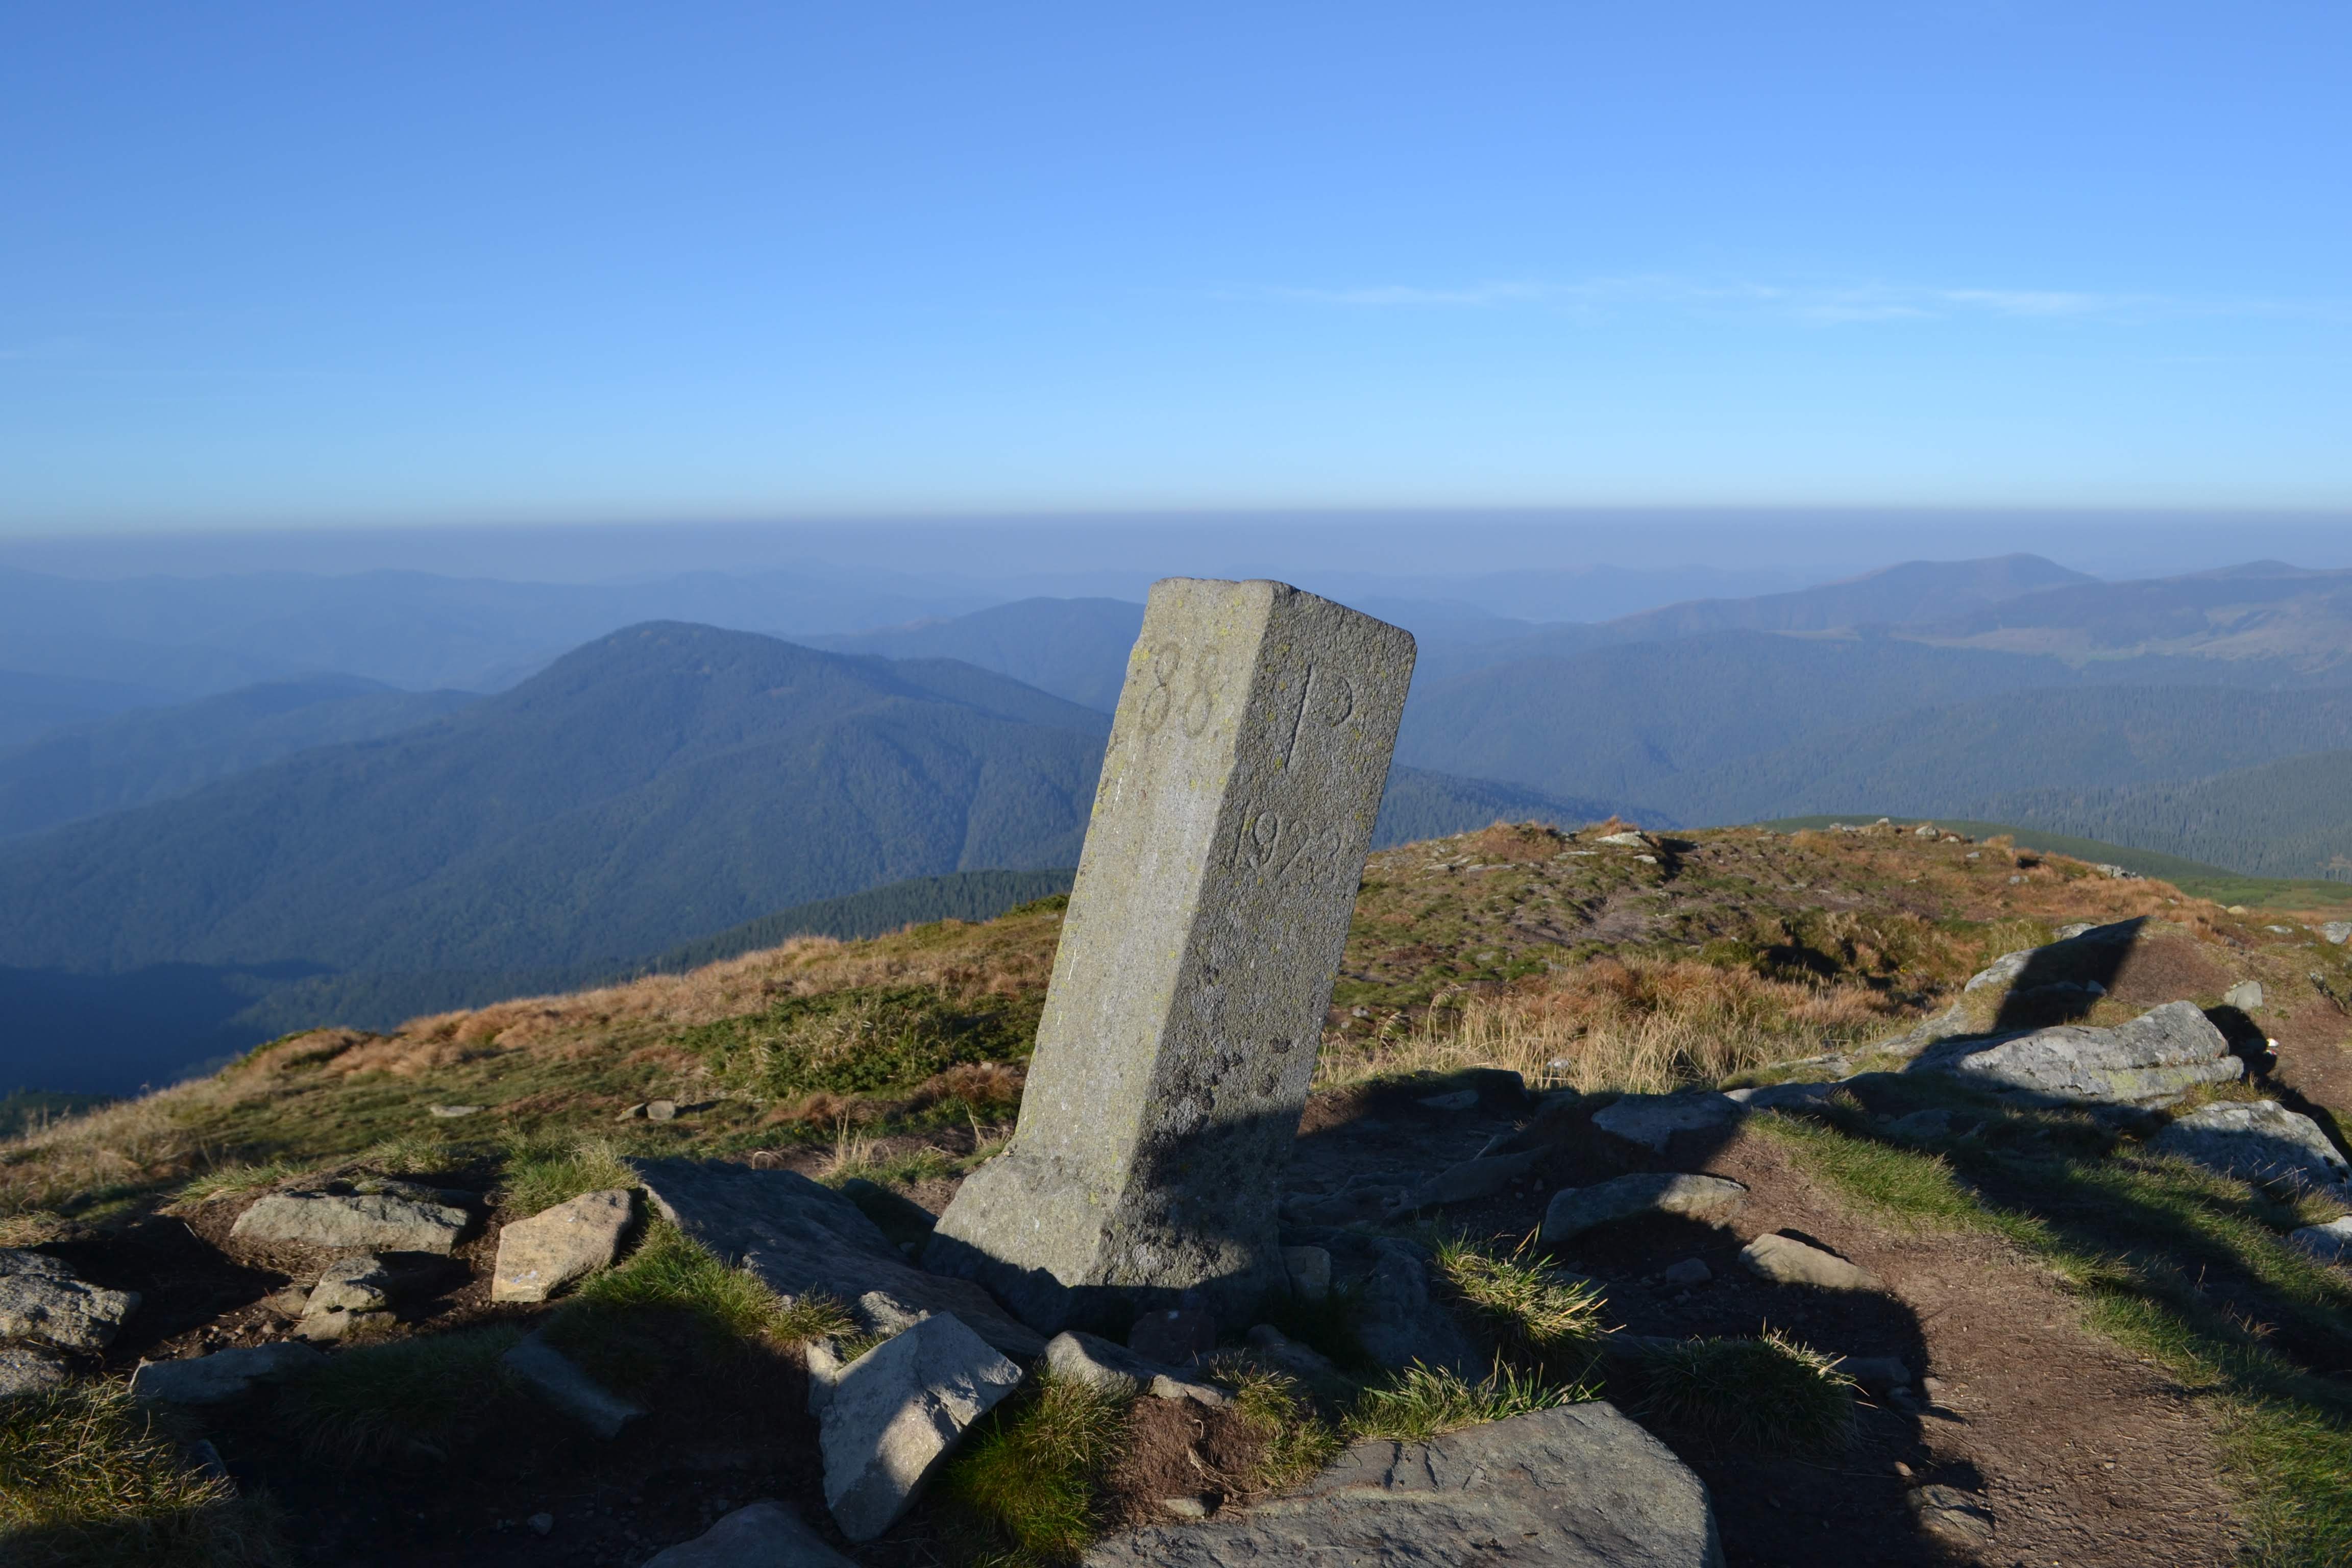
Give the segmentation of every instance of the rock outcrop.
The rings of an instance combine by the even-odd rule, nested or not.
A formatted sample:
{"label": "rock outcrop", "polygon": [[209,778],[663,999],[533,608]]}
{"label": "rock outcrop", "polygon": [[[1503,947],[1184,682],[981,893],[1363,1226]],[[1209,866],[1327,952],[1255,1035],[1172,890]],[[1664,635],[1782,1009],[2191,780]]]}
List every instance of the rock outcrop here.
{"label": "rock outcrop", "polygon": [[240,1215],[230,1231],[233,1239],[258,1245],[287,1245],[336,1251],[450,1253],[471,1223],[467,1211],[453,1205],[391,1192],[282,1191],[267,1194]]}
{"label": "rock outcrop", "polygon": [[1547,1208],[1540,1234],[1543,1244],[1555,1247],[1601,1225],[1652,1215],[1674,1215],[1710,1225],[1723,1225],[1737,1215],[1744,1203],[1748,1190],[1737,1182],[1706,1175],[1668,1173],[1637,1173],[1585,1187],[1564,1189],[1554,1195]]}
{"label": "rock outcrop", "polygon": [[0,1340],[34,1341],[70,1351],[96,1352],[111,1342],[122,1323],[142,1300],[136,1292],[109,1289],[84,1282],[64,1261],[37,1252],[0,1248]]}
{"label": "rock outcrop", "polygon": [[1045,1337],[1011,1318],[981,1284],[928,1273],[914,1266],[849,1199],[797,1173],[715,1162],[664,1159],[635,1163],[650,1201],[664,1216],[723,1261],[745,1268],[788,1301],[815,1291],[845,1301],[862,1331],[872,1335],[896,1335],[932,1314],[952,1312],[990,1343],[1007,1353],[1029,1358],[1044,1352]]}
{"label": "rock outcrop", "polygon": [[291,1342],[278,1342],[257,1346],[232,1348],[200,1356],[159,1362],[142,1362],[134,1373],[131,1389],[135,1399],[187,1405],[211,1405],[235,1399],[249,1392],[256,1384],[276,1382],[324,1363],[323,1354],[307,1345]]}
{"label": "rock outcrop", "polygon": [[2245,1070],[2225,1038],[2194,1004],[2175,1001],[2115,1027],[2063,1025],[2011,1035],[1948,1040],[1929,1048],[1912,1063],[1913,1070],[1944,1072],[1988,1088],[2063,1103],[2158,1106],[2172,1102],[2200,1084],[2237,1080]]}
{"label": "rock outcrop", "polygon": [[1875,1289],[1879,1281],[1871,1272],[1826,1250],[1786,1235],[1769,1234],[1759,1237],[1739,1252],[1740,1262],[1753,1274],[1769,1282],[1838,1290],[1860,1290]]}
{"label": "rock outcrop", "polygon": [[1268,1563],[1514,1565],[1547,1568],[1719,1568],[1723,1557],[1705,1487],[1664,1445],[1604,1402],[1547,1410],[1454,1433],[1427,1443],[1360,1442],[1296,1493],[1197,1524],[1153,1526],[1099,1542],[1082,1559],[1088,1568],[1260,1568]]}
{"label": "rock outcrop", "polygon": [[2268,1100],[2252,1102],[2224,1101],[2206,1105],[2174,1120],[2149,1142],[2152,1152],[2179,1156],[2205,1167],[2249,1181],[2275,1182],[2304,1190],[2340,1194],[2352,1202],[2352,1168],[2315,1121]]}

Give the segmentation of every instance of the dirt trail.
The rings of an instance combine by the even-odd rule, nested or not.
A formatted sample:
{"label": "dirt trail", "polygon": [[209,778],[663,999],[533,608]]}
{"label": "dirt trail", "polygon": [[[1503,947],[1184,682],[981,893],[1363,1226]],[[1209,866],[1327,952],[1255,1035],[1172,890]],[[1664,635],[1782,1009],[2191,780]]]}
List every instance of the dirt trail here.
{"label": "dirt trail", "polygon": [[[1877,1273],[1916,1319],[1937,1405],[1902,1434],[1885,1418],[1871,1419],[1836,1484],[1854,1490],[1853,1501],[1908,1489],[1894,1463],[1906,1463],[1917,1477],[1983,1492],[1996,1518],[1996,1546],[1971,1560],[1991,1564],[2065,1564],[2067,1568],[2203,1568],[2235,1562],[2242,1538],[2222,1482],[2211,1417],[2161,1368],[2143,1363],[2079,1325],[2079,1309],[2042,1268],[2000,1241],[1976,1235],[1896,1236],[1856,1216],[1848,1205],[1795,1167],[1786,1151],[1761,1136],[1739,1135],[1702,1167],[1748,1184],[1753,1194],[1738,1226],[1742,1236],[1797,1229]],[[1733,1563],[1920,1561],[1921,1538],[1909,1533],[1907,1557],[1876,1529],[1840,1541],[1803,1516],[1810,1495],[1756,1505],[1759,1481],[1784,1485],[1793,1466],[1701,1463],[1717,1495]]]}

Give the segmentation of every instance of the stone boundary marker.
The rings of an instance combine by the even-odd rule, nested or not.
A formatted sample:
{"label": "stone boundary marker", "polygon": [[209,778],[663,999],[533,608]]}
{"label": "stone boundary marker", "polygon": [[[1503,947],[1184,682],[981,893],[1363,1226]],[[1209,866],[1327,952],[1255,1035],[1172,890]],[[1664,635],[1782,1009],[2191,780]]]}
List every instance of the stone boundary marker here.
{"label": "stone boundary marker", "polygon": [[1304,1105],[1412,671],[1415,645],[1405,631],[1282,584],[1178,579],[1155,584],[1117,713],[1015,1131],[1007,1151],[970,1177],[940,1221],[925,1259],[930,1268],[982,1280],[1037,1329],[1118,1322],[1194,1288],[1234,1310],[1283,1281],[1275,1190]]}

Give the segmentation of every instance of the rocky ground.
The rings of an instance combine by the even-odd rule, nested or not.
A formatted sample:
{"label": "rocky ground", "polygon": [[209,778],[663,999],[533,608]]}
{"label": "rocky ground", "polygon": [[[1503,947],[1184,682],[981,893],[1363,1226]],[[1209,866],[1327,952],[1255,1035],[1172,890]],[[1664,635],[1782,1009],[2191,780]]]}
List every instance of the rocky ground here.
{"label": "rocky ground", "polygon": [[[1094,1561],[1227,1561],[1308,1542],[1407,1458],[1435,1474],[1483,1442],[1591,1468],[1582,1512],[1531,1562],[1608,1561],[1607,1531],[1632,1530],[1668,1562],[1690,1519],[1588,1500],[1665,1494],[1696,1473],[1729,1563],[2339,1562],[2352,1550],[2352,1270],[2341,1264],[2347,1066],[2344,950],[2313,923],[2220,910],[2158,884],[1892,826],[1853,834],[1637,836],[1500,829],[1375,858],[1296,1157],[1279,1189],[1298,1298],[1254,1322],[1188,1324],[1088,1439],[1080,1532],[1017,1549],[1051,1562],[1098,1531]],[[980,1497],[994,1459],[1049,1425],[1042,1341],[919,1272],[922,1229],[1003,1133],[1053,937],[1053,910],[858,944],[805,944],[687,979],[425,1021],[388,1037],[328,1034],[279,1044],[212,1082],[8,1147],[0,1291],[0,1500],[23,1561],[640,1563],[723,1522],[720,1541],[814,1531],[793,1550],[877,1564],[970,1561],[1008,1544]],[[919,1378],[976,1434],[910,1512],[845,1533],[858,1451],[849,1413],[890,1404],[884,1363],[921,1354]],[[1408,1432],[1359,1403],[1415,1361],[1491,1384],[1497,1359],[1633,1418],[1482,1406],[1469,1437]],[[1668,1397],[1689,1346],[1753,1346],[1768,1332],[1813,1356],[1841,1414],[1833,1437],[1773,1426],[1774,1385],[1725,1372],[1696,1403]],[[152,1443],[135,1462],[194,1479],[89,1500],[37,1481],[60,1423],[103,1394]],[[1478,1294],[1479,1279],[1533,1279],[1597,1306],[1549,1342]],[[1633,1050],[1673,1024],[1738,1037],[1731,1071]],[[929,1312],[979,1330],[939,1347],[903,1332]],[[1269,1405],[1250,1367],[1288,1374],[1300,1402]],[[1384,1505],[1460,1536],[1431,1499]],[[1497,1519],[1537,1504],[1517,1492],[1477,1505]]]}

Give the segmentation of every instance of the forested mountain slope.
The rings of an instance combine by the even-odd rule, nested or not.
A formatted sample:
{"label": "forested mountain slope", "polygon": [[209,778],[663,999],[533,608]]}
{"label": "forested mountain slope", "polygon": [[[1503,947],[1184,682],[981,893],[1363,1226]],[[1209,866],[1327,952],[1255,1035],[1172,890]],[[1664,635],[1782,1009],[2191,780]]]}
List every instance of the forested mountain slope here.
{"label": "forested mountain slope", "polygon": [[314,746],[375,739],[415,728],[477,700],[471,692],[404,692],[363,678],[333,675],[264,684],[169,707],[143,708],[59,730],[0,752],[0,837],[23,836],[58,824],[167,799]]}

